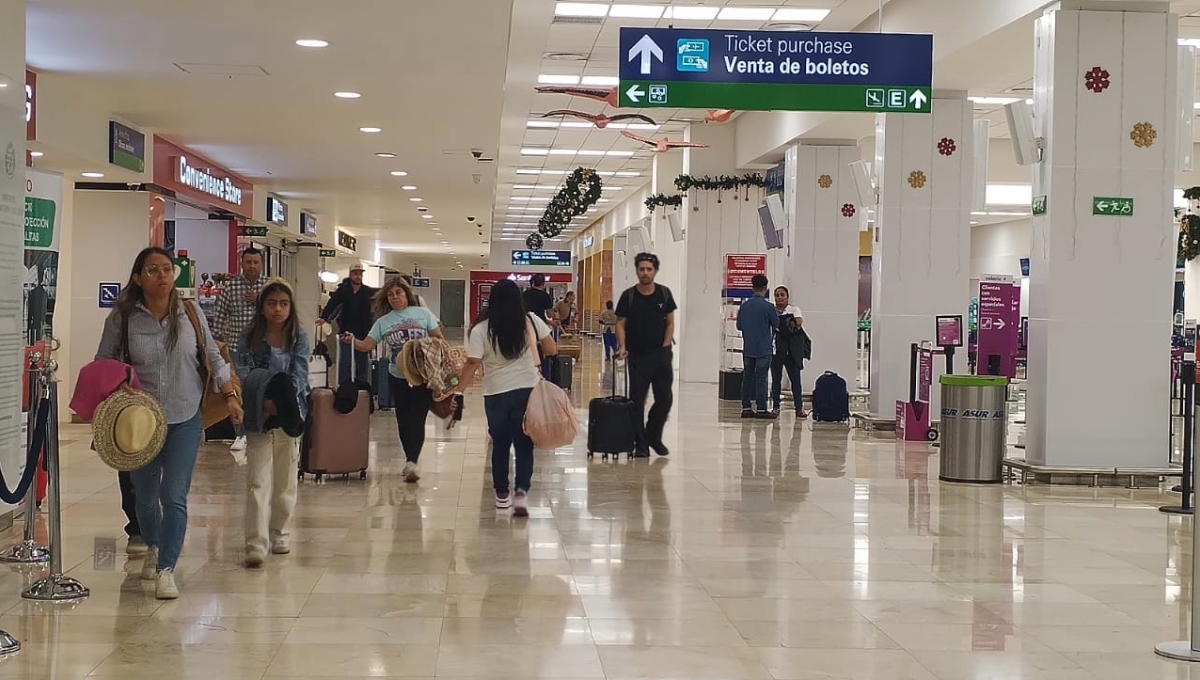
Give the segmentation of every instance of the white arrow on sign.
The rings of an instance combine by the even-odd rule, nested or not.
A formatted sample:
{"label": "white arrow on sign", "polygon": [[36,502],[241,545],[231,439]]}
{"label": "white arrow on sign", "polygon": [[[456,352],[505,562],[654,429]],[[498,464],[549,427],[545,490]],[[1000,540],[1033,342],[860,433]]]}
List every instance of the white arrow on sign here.
{"label": "white arrow on sign", "polygon": [[640,103],[640,99],[646,94],[637,84],[633,84],[626,92],[626,95],[631,102],[636,104]]}
{"label": "white arrow on sign", "polygon": [[909,96],[909,101],[913,104],[916,109],[921,109],[928,100],[928,97],[920,90],[916,90]]}
{"label": "white arrow on sign", "polygon": [[1005,321],[1001,318],[996,318],[994,321],[994,328],[998,330],[1002,329],[1006,327]]}
{"label": "white arrow on sign", "polygon": [[661,63],[664,58],[663,51],[657,44],[648,34],[644,34],[629,51],[628,56],[628,61],[633,61],[640,58],[640,73],[648,76],[651,72],[652,58],[656,58]]}

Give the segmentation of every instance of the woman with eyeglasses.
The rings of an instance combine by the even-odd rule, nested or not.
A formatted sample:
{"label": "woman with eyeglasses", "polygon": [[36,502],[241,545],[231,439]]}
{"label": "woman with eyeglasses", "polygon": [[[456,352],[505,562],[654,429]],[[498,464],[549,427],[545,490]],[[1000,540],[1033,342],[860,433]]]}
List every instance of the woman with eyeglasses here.
{"label": "woman with eyeglasses", "polygon": [[[159,248],[146,248],[137,255],[128,281],[106,321],[95,359],[119,360],[134,367],[143,389],[163,406],[168,426],[166,441],[157,457],[146,466],[130,473],[139,526],[148,549],[140,578],[154,581],[157,599],[176,599],[179,594],[174,571],[184,543],[187,520],[187,498],[203,432],[200,407],[207,388],[217,390],[225,398],[232,421],[240,425],[243,415],[240,399],[231,381],[231,369],[222,357],[199,307],[181,299],[175,287],[176,270],[169,252]],[[205,385],[201,372],[204,367],[198,347],[202,347],[213,372],[213,385]],[[194,305],[202,338],[198,338],[185,305]]]}

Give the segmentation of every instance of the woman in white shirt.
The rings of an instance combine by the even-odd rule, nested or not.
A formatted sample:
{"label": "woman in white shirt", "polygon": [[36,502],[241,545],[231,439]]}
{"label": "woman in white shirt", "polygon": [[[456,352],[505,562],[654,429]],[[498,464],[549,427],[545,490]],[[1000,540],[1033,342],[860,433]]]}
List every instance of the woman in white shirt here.
{"label": "woman in white shirt", "polygon": [[[808,414],[804,411],[801,383],[801,373],[804,361],[802,331],[803,320],[801,310],[790,302],[790,296],[788,288],[779,285],[774,291],[775,308],[780,317],[780,323],[776,332],[774,354],[772,358],[771,369],[772,382],[771,395],[774,412],[779,413],[781,406],[782,378],[783,370],[787,371],[793,394],[793,402],[798,418],[806,418]],[[793,317],[794,323],[787,320],[788,316]]]}
{"label": "woman in white shirt", "polygon": [[[528,314],[524,307],[519,287],[513,281],[501,280],[492,287],[487,306],[468,332],[467,360],[459,374],[459,386],[467,386],[482,365],[484,403],[492,445],[493,481],[497,508],[514,508],[514,516],[528,516],[527,499],[533,472],[533,441],[524,433],[523,422],[532,388],[542,379],[536,357],[529,354],[531,332],[545,357],[557,354],[557,348],[546,323],[535,314]],[[509,449],[515,450],[515,492],[509,493]]]}

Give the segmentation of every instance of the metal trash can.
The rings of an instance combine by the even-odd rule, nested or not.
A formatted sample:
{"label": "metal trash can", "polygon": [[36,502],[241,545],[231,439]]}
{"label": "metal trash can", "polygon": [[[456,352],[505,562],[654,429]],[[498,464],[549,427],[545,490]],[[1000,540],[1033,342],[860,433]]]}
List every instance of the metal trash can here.
{"label": "metal trash can", "polygon": [[940,379],[941,387],[941,412],[940,429],[941,453],[939,479],[949,482],[982,483],[998,483],[1002,481],[1002,463],[1006,453],[1007,405],[1008,378],[991,376],[943,375]]}

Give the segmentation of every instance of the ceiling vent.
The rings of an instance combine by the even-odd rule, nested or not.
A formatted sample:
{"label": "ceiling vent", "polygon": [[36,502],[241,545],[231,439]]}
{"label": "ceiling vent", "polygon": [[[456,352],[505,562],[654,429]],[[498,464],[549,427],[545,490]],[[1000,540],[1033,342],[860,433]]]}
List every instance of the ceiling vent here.
{"label": "ceiling vent", "polygon": [[560,52],[550,52],[545,54],[543,58],[546,60],[557,61],[588,61],[588,56],[582,53]]}
{"label": "ceiling vent", "polygon": [[599,26],[603,24],[604,17],[588,17],[566,16],[555,16],[551,24],[587,25],[594,26]]}
{"label": "ceiling vent", "polygon": [[184,62],[177,62],[172,64],[182,72],[195,75],[208,75],[230,77],[264,76],[271,75],[262,66],[250,64],[231,64]]}

